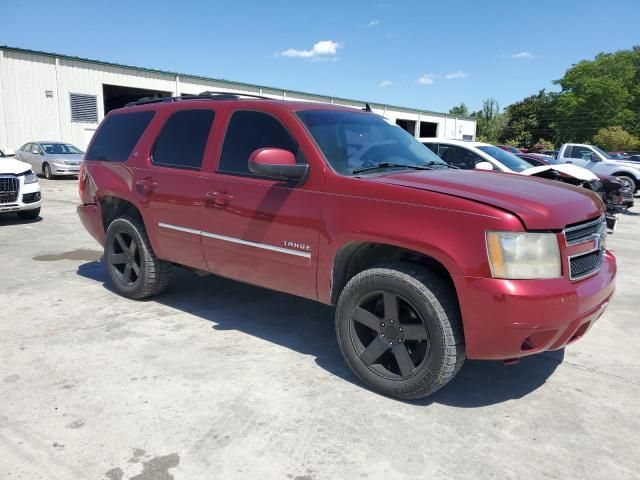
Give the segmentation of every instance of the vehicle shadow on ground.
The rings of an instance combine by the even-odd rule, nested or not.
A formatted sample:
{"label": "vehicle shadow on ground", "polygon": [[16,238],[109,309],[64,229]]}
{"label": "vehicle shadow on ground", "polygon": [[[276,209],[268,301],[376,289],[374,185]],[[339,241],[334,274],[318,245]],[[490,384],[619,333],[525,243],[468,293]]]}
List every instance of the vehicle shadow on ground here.
{"label": "vehicle shadow on ground", "polygon": [[[236,330],[314,357],[318,366],[345,380],[365,388],[346,366],[336,342],[333,320],[333,308],[312,301],[214,276],[198,277],[192,272],[176,268],[170,287],[166,292],[150,300],[199,317],[212,323],[212,330]],[[523,397],[542,386],[562,361],[565,352],[557,351],[523,359],[518,365],[506,366],[501,362],[477,361],[467,361],[456,378],[440,391],[426,399],[411,403],[421,405],[439,403],[462,408],[473,408],[496,404]],[[78,275],[102,283],[107,289],[111,290],[104,267],[100,262],[94,261],[78,266]]]}
{"label": "vehicle shadow on ground", "polygon": [[4,213],[0,213],[0,226],[11,225],[21,225],[41,222],[43,217],[39,216],[34,219],[24,219],[20,217],[16,214],[11,212]]}

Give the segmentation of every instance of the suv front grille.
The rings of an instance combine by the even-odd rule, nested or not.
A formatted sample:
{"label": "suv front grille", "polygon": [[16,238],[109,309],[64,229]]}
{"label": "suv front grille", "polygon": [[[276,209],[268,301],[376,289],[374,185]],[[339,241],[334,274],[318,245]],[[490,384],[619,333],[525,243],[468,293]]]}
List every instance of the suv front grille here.
{"label": "suv front grille", "polygon": [[571,279],[574,280],[587,276],[598,271],[601,267],[604,255],[602,250],[598,250],[570,258]]}
{"label": "suv front grille", "polygon": [[563,231],[567,246],[571,246],[589,242],[594,242],[596,246],[592,250],[569,256],[570,280],[578,280],[597,273],[601,268],[604,258],[604,242],[607,230],[606,219],[604,216],[597,219],[567,228]]}
{"label": "suv front grille", "polygon": [[598,219],[574,226],[566,228],[563,232],[566,240],[567,245],[572,245],[592,240],[594,234],[599,234],[606,231],[606,221],[604,216]]}
{"label": "suv front grille", "polygon": [[14,203],[17,201],[19,188],[19,179],[15,176],[0,176],[0,204],[5,204]]}

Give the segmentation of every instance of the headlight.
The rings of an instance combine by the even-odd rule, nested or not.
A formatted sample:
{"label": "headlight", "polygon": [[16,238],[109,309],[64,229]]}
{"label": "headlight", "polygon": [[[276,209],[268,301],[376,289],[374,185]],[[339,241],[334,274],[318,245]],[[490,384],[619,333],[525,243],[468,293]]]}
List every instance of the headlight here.
{"label": "headlight", "polygon": [[30,184],[37,183],[38,181],[37,177],[34,172],[30,172],[26,174],[25,175],[24,180],[24,184]]}
{"label": "headlight", "polygon": [[493,278],[514,279],[535,279],[556,278],[561,276],[561,262],[558,241],[555,233],[523,233],[488,231],[486,235],[487,252]]}

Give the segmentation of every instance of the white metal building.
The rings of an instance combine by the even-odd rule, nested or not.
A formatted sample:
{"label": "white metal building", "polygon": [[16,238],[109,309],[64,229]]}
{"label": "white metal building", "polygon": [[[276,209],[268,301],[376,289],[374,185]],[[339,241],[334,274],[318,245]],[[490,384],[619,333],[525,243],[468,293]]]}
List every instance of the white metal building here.
{"label": "white metal building", "polygon": [[[274,98],[332,103],[360,108],[364,107],[364,101],[346,99],[172,72],[149,69],[43,52],[0,46],[0,144],[16,149],[26,142],[36,140],[58,140],[73,143],[84,150],[100,121],[108,111],[140,98],[150,96],[173,96],[198,93],[210,90],[258,94]],[[476,121],[470,118],[370,102],[372,109],[418,137],[432,137],[474,140],[476,131]]]}

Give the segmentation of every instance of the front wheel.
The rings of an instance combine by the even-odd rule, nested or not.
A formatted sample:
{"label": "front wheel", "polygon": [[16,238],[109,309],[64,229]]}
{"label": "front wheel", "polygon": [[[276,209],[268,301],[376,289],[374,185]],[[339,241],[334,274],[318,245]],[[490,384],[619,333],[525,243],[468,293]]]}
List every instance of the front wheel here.
{"label": "front wheel", "polygon": [[636,191],[636,184],[634,179],[628,176],[624,175],[616,175],[617,179],[623,184],[623,188],[627,191],[629,191],[633,195]]}
{"label": "front wheel", "polygon": [[345,360],[358,378],[373,389],[383,394],[403,399],[415,399],[429,396],[446,384],[457,374],[465,359],[464,343],[458,304],[453,287],[439,276],[417,264],[404,262],[366,270],[353,277],[341,293],[336,310],[336,330],[339,344]]}
{"label": "front wheel", "polygon": [[54,178],[50,165],[46,163],[44,163],[42,169],[43,167],[43,175],[46,179],[50,180]]}
{"label": "front wheel", "polygon": [[106,233],[104,252],[104,260],[111,281],[117,291],[123,296],[134,299],[141,299],[155,295],[163,291],[168,286],[171,270],[171,264],[157,258],[152,249],[143,223],[138,217],[119,217],[111,222]]}

